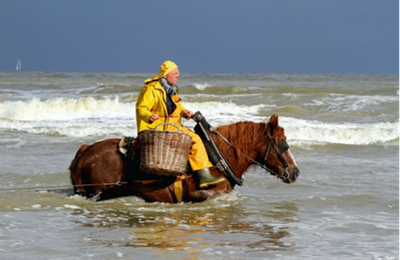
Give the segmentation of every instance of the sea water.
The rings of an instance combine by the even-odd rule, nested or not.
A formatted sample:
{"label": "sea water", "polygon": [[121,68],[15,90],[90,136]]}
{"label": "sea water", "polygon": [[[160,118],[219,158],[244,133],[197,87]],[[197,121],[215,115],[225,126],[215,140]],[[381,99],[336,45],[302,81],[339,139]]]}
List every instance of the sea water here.
{"label": "sea water", "polygon": [[[181,73],[178,85],[183,104],[187,109],[201,112],[213,127],[241,121],[266,122],[273,113],[279,116],[279,124],[284,128],[291,150],[301,171],[298,181],[290,185],[284,184],[256,166],[251,166],[244,176],[244,186],[234,188],[234,192],[213,197],[202,203],[184,203],[173,205],[157,203],[146,203],[139,198],[127,197],[99,202],[95,202],[73,195],[70,186],[68,167],[80,145],[106,139],[137,135],[135,109],[135,103],[144,80],[154,74],[120,73],[0,72],[0,259],[9,259],[271,259],[399,259],[399,75],[264,74],[197,74]],[[192,129],[194,122],[183,120],[184,125]],[[56,186],[65,186],[65,188],[51,189]],[[43,186],[51,188],[29,189]]]}

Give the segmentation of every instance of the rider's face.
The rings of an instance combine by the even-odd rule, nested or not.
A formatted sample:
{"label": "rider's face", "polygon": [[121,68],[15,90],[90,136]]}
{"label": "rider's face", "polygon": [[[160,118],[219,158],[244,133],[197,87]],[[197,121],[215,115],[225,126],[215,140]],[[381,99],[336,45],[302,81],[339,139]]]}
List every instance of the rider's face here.
{"label": "rider's face", "polygon": [[165,76],[165,77],[170,84],[174,85],[178,82],[179,76],[179,72],[178,68],[175,69],[170,72],[170,73]]}

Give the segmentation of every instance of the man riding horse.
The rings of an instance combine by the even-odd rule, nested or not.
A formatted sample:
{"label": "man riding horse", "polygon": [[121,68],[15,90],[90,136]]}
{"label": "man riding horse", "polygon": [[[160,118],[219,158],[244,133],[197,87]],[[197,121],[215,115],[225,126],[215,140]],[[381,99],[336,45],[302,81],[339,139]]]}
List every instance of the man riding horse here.
{"label": "man riding horse", "polygon": [[[224,177],[217,178],[212,176],[209,169],[212,165],[208,157],[207,152],[201,139],[197,134],[188,129],[183,127],[181,123],[181,117],[190,118],[194,117],[194,113],[184,108],[178,95],[178,88],[176,84],[179,78],[179,70],[177,65],[171,61],[165,61],[161,66],[160,72],[154,77],[144,80],[145,85],[141,90],[136,105],[136,116],[138,133],[144,130],[153,128],[162,123],[168,122],[176,125],[184,132],[189,134],[192,138],[191,147],[188,159],[193,172],[193,176],[197,183],[198,187],[204,189],[211,185],[215,185],[225,181]],[[170,125],[165,125],[164,130],[169,129]],[[175,128],[170,129],[175,131]]]}

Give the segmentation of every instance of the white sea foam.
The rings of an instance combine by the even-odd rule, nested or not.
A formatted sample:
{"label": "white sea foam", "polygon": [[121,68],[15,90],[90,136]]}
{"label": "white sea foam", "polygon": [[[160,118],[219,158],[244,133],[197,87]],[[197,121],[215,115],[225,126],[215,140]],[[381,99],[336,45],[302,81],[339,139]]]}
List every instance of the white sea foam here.
{"label": "white sea foam", "polygon": [[67,120],[79,118],[93,118],[134,116],[135,107],[134,103],[120,103],[118,96],[113,99],[107,99],[97,100],[91,97],[88,97],[76,99],[64,98],[53,98],[42,101],[37,98],[27,101],[7,101],[3,103],[0,103],[0,118],[12,120],[23,121],[52,120]]}
{"label": "white sea foam", "polygon": [[194,111],[201,111],[203,115],[208,116],[224,115],[229,116],[237,116],[241,117],[245,120],[248,120],[249,115],[255,116],[259,114],[260,109],[270,106],[263,104],[255,105],[251,106],[239,105],[229,102],[192,102],[190,103],[185,103],[185,108]]}
{"label": "white sea foam", "polygon": [[[7,129],[21,131],[36,134],[47,134],[81,138],[88,136],[106,137],[111,136],[136,136],[135,102],[128,103],[120,102],[118,98],[97,100],[91,97],[77,99],[55,98],[46,100],[34,99],[27,101],[7,101],[0,104],[0,129]],[[350,122],[336,123],[286,117],[280,116],[280,125],[285,128],[286,135],[292,145],[301,144],[322,144],[329,143],[361,145],[383,143],[394,141],[399,138],[399,122],[354,123]],[[211,125],[215,127],[240,121],[266,122],[269,118],[261,115],[259,111],[272,106],[263,104],[250,106],[240,105],[228,102],[198,102],[196,103],[186,103],[185,107],[190,110],[201,111]],[[190,128],[194,126],[194,121],[185,121],[186,126]]]}
{"label": "white sea foam", "polygon": [[280,124],[285,128],[285,132],[288,139],[297,141],[299,143],[327,143],[348,144],[361,145],[383,143],[395,140],[399,138],[399,122],[380,122],[372,124],[350,123],[327,123],[316,121],[306,120],[302,120],[291,118],[281,118]]}
{"label": "white sea foam", "polygon": [[384,104],[398,103],[400,97],[396,96],[370,95],[351,95],[337,94],[333,93],[326,97],[319,99],[315,99],[311,101],[303,104],[306,106],[315,107],[321,107],[319,111],[327,111],[331,112],[346,111],[372,110],[381,105]]}
{"label": "white sea foam", "polygon": [[202,84],[195,83],[193,84],[195,88],[199,90],[202,90],[207,89],[205,88],[212,86],[206,83]]}
{"label": "white sea foam", "polygon": [[136,133],[135,126],[135,103],[121,103],[118,98],[97,100],[91,97],[86,97],[77,99],[57,98],[42,101],[36,98],[28,101],[8,101],[0,104],[0,128],[22,131],[37,134],[48,134],[63,135],[71,137],[100,136],[106,136],[114,134],[119,135],[132,135]]}

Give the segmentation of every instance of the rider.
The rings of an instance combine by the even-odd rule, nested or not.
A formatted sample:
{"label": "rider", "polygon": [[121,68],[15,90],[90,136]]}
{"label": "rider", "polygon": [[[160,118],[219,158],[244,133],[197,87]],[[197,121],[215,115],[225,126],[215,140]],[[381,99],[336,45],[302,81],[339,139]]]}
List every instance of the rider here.
{"label": "rider", "polygon": [[[222,177],[217,178],[212,176],[209,169],[212,165],[209,160],[205,147],[201,139],[197,134],[182,126],[181,121],[182,116],[188,118],[192,118],[194,113],[184,108],[178,95],[178,88],[175,84],[177,83],[179,76],[179,70],[177,65],[171,61],[165,61],[161,66],[161,70],[155,77],[144,80],[145,85],[141,90],[136,105],[136,115],[138,132],[155,127],[160,123],[169,122],[175,124],[184,132],[189,134],[192,138],[191,147],[189,155],[189,162],[193,172],[193,176],[196,180],[199,188],[206,188],[210,185],[214,185],[222,182],[226,179]],[[175,128],[165,124],[164,129],[168,129],[175,130]]]}

